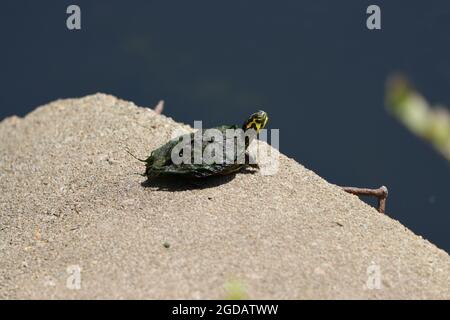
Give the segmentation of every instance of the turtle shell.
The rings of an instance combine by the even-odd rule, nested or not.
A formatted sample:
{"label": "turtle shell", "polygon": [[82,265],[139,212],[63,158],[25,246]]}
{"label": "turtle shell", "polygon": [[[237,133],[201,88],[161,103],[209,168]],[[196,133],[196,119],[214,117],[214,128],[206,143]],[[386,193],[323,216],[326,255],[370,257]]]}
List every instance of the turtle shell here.
{"label": "turtle shell", "polygon": [[[153,151],[149,157],[145,160],[146,164],[146,168],[145,175],[149,178],[159,176],[168,176],[168,175],[200,178],[217,175],[223,175],[238,171],[247,164],[236,160],[241,158],[245,152],[246,148],[237,148],[237,144],[234,143],[235,148],[233,153],[234,157],[231,161],[224,161],[209,163],[202,158],[200,163],[195,163],[194,154],[194,147],[195,139],[194,133],[183,135],[171,140]],[[226,130],[231,129],[235,130],[239,128],[237,125],[226,126],[212,127],[220,133],[222,141],[216,141],[215,137],[202,139],[201,149],[203,154],[212,143],[218,143],[222,145],[224,158],[226,154],[227,140]],[[172,160],[172,152],[176,152],[182,157],[183,144],[190,143],[191,154],[184,156],[191,161],[184,161],[180,163],[174,163]],[[207,129],[202,129],[202,137],[205,137]],[[208,130],[209,134],[213,131]]]}

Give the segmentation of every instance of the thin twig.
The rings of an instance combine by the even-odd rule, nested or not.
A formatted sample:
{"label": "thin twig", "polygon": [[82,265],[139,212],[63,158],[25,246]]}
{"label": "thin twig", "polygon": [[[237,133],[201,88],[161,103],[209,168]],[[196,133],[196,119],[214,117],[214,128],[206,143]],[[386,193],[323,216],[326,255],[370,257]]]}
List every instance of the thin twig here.
{"label": "thin twig", "polygon": [[361,188],[349,187],[342,187],[343,190],[349,193],[359,196],[374,196],[378,198],[378,211],[381,213],[385,213],[386,205],[386,199],[388,195],[388,190],[386,186],[381,186],[380,188],[376,189]]}
{"label": "thin twig", "polygon": [[155,105],[154,111],[155,113],[160,114],[163,112],[164,106],[164,100],[160,100],[156,106]]}

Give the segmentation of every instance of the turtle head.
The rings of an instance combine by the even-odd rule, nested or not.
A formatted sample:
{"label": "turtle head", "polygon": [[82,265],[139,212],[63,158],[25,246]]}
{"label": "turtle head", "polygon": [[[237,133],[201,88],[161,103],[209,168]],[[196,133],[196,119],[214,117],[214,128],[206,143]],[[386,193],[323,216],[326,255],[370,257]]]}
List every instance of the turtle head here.
{"label": "turtle head", "polygon": [[243,126],[243,130],[245,131],[249,129],[254,129],[257,133],[266,126],[266,125],[268,121],[268,116],[266,112],[262,111],[258,111],[258,112],[252,114],[245,122]]}

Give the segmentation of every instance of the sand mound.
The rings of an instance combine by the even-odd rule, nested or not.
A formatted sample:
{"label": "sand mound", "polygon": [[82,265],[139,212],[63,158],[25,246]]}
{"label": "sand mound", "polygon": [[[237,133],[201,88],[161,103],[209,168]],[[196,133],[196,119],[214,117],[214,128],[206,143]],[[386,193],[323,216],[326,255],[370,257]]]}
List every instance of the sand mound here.
{"label": "sand mound", "polygon": [[[124,150],[125,145],[142,157],[169,139],[175,128],[188,128],[154,112],[104,94],[98,94],[79,99],[60,100],[39,108],[22,119],[12,117],[0,122],[0,200],[0,298],[225,298],[229,287],[239,287],[241,295],[251,298],[449,298],[450,259],[447,254],[395,221],[319,177],[293,160],[281,155],[279,173],[266,177],[260,173],[237,174],[234,178],[213,181],[200,188],[176,182],[142,184],[146,179],[134,173],[143,172],[143,165],[132,158]],[[75,276],[79,270],[80,283]]]}

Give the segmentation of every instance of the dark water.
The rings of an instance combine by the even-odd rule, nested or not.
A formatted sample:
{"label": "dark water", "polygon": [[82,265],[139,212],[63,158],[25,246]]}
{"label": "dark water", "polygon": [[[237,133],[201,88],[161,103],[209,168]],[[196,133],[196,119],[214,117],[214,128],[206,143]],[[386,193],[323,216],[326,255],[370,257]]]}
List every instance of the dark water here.
{"label": "dark water", "polygon": [[367,6],[373,2],[359,0],[349,1],[206,1],[76,1],[82,12],[82,31],[68,31],[65,24],[68,1],[1,1],[0,10],[0,118],[15,114],[23,115],[39,105],[61,97],[75,97],[97,92],[110,93],[144,106],[153,106],[160,99],[166,99],[165,113],[179,121],[192,124],[194,120],[204,120],[204,126],[240,122],[258,107],[265,110],[271,115],[270,128],[280,128],[280,150],[335,184],[375,187],[385,184],[389,187],[388,214],[445,250],[450,251],[450,199],[449,195],[450,177],[449,163],[438,155],[428,144],[417,139],[386,113],[383,102],[385,78],[394,71],[403,71],[431,101],[450,105],[450,1],[375,1],[382,9],[382,31],[368,31],[365,26]]}

